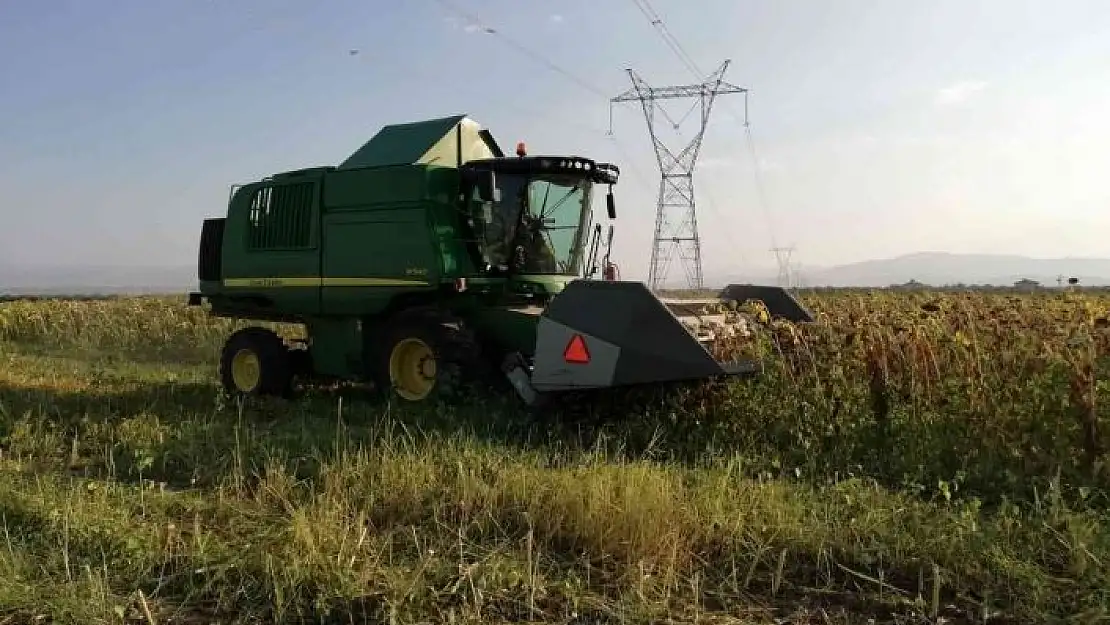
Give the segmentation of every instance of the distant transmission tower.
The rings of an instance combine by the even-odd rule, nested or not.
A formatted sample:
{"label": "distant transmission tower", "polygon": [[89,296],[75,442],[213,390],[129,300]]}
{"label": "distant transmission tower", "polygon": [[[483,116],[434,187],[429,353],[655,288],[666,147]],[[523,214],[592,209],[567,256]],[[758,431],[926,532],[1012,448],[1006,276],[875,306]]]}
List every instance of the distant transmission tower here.
{"label": "distant transmission tower", "polygon": [[[697,157],[700,150],[713,102],[718,94],[747,93],[746,89],[722,81],[729,63],[727,59],[720,67],[699,84],[658,87],[651,87],[632,69],[627,69],[633,88],[611,99],[613,103],[636,101],[641,103],[661,174],[649,275],[650,288],[657,291],[663,283],[672,257],[676,255],[683,261],[689,288],[699,289],[703,288],[703,270],[692,177]],[[656,133],[655,114],[658,99],[698,98],[700,102],[700,127],[691,141],[677,155],[665,145]],[[676,130],[682,120],[677,123],[660,107],[660,111]]]}
{"label": "distant transmission tower", "polygon": [[785,288],[793,288],[793,280],[791,264],[791,256],[795,250],[794,246],[786,246],[784,247],[772,247],[771,250],[775,255],[778,267],[778,286]]}

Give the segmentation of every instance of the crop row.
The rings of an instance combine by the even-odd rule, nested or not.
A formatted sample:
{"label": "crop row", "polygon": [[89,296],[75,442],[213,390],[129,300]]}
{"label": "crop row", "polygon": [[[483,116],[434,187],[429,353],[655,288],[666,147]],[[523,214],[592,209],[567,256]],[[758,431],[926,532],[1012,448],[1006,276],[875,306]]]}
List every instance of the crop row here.
{"label": "crop row", "polygon": [[[606,415],[628,446],[645,448],[663,441],[671,458],[698,457],[709,447],[747,458],[751,471],[801,474],[828,481],[848,474],[865,475],[885,483],[934,492],[946,497],[968,495],[987,500],[1032,497],[1052,479],[1086,494],[1107,488],[1107,355],[1110,350],[1110,295],[1064,291],[1047,294],[848,291],[809,294],[802,299],[818,315],[817,323],[801,326],[777,321],[767,326],[745,350],[763,359],[767,372],[753,382],[705,385],[651,400],[623,403],[620,412]],[[210,318],[201,309],[185,307],[179,299],[149,297],[99,301],[45,301],[0,303],[0,341],[59,349],[76,348],[213,365],[221,342],[239,323]]]}

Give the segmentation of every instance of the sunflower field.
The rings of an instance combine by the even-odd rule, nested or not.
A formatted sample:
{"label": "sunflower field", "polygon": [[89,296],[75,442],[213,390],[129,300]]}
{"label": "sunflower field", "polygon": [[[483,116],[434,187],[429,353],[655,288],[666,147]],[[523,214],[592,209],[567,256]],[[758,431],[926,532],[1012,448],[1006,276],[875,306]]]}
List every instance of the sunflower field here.
{"label": "sunflower field", "polygon": [[899,291],[830,289],[801,292],[800,299],[819,317],[814,324],[763,323],[742,348],[765,367],[758,378],[623,391],[562,413],[529,414],[509,398],[489,397],[473,405],[404,408],[356,388],[310,388],[294,401],[236,402],[219,392],[214,369],[223,340],[242,323],[214,319],[176,297],[0,301],[0,623],[527,622],[562,623],[1096,623],[1110,621],[1110,293],[1091,289]]}

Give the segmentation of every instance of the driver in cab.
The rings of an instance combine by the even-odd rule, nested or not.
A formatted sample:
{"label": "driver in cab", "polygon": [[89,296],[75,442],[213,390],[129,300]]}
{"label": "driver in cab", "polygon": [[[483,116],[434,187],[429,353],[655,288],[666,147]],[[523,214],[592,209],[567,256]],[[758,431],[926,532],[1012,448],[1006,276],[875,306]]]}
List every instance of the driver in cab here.
{"label": "driver in cab", "polygon": [[516,256],[516,268],[521,271],[544,273],[558,273],[558,262],[553,249],[545,236],[545,225],[541,216],[532,215],[528,194],[526,188],[521,190],[520,197],[522,204],[521,221],[519,226],[521,230],[517,238],[518,243],[515,248]]}

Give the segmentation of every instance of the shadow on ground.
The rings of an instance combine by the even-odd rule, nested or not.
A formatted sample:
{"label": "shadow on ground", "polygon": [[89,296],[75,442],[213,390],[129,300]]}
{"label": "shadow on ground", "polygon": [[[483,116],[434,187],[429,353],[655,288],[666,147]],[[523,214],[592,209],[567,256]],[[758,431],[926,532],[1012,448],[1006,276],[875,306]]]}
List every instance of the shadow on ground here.
{"label": "shadow on ground", "polygon": [[[338,454],[400,443],[413,450],[429,449],[429,442],[466,440],[522,453],[541,466],[553,467],[582,462],[584,458],[636,458],[688,465],[705,462],[711,452],[744,454],[742,473],[754,477],[767,475],[819,485],[846,478],[846,469],[894,490],[918,491],[926,499],[951,496],[944,481],[958,471],[965,476],[958,495],[979,497],[987,507],[1007,498],[1026,499],[1051,476],[1027,458],[1010,458],[1004,450],[978,449],[971,424],[955,433],[951,421],[924,422],[907,419],[883,426],[860,422],[853,431],[812,438],[812,446],[802,447],[790,422],[764,423],[749,418],[751,404],[719,401],[712,389],[686,395],[665,389],[638,389],[570,399],[539,414],[526,410],[509,394],[479,397],[462,405],[413,408],[386,402],[370,387],[310,388],[295,400],[254,400],[238,404],[221,395],[215,383],[155,382],[118,389],[75,390],[0,385],[0,451],[30,464],[125,481],[152,480],[176,487],[210,486],[261,473],[276,462],[300,479],[311,479]],[[1087,486],[1097,493],[1107,486],[1106,477],[1085,476],[1074,470],[1064,476],[1072,486]],[[715,418],[731,423],[723,434],[706,415],[713,411],[729,413]]]}
{"label": "shadow on ground", "polygon": [[[430,440],[467,439],[535,455],[538,463],[555,467],[585,453],[650,453],[651,435],[644,436],[644,444],[629,443],[628,437],[604,432],[608,416],[628,409],[628,395],[596,397],[589,404],[590,398],[569,398],[540,413],[525,409],[511,396],[483,395],[467,403],[414,408],[387,402],[372,387],[352,386],[306,389],[294,400],[267,399],[239,402],[222,395],[215,383],[159,382],[120,388],[77,390],[0,384],[0,448],[7,458],[18,458],[34,466],[68,470],[85,475],[127,481],[152,480],[176,487],[217,485],[229,475],[256,472],[275,460],[293,468],[297,478],[309,479],[338,452],[374,448],[388,441],[420,446]],[[640,404],[651,404],[652,398],[644,395]]]}
{"label": "shadow on ground", "polygon": [[188,366],[212,366],[219,359],[219,346],[200,348],[191,343],[172,343],[142,344],[127,346],[103,345],[45,345],[37,342],[15,341],[4,344],[23,356],[70,358],[76,357],[84,361],[110,367],[122,364],[133,365],[161,365],[173,367]]}

